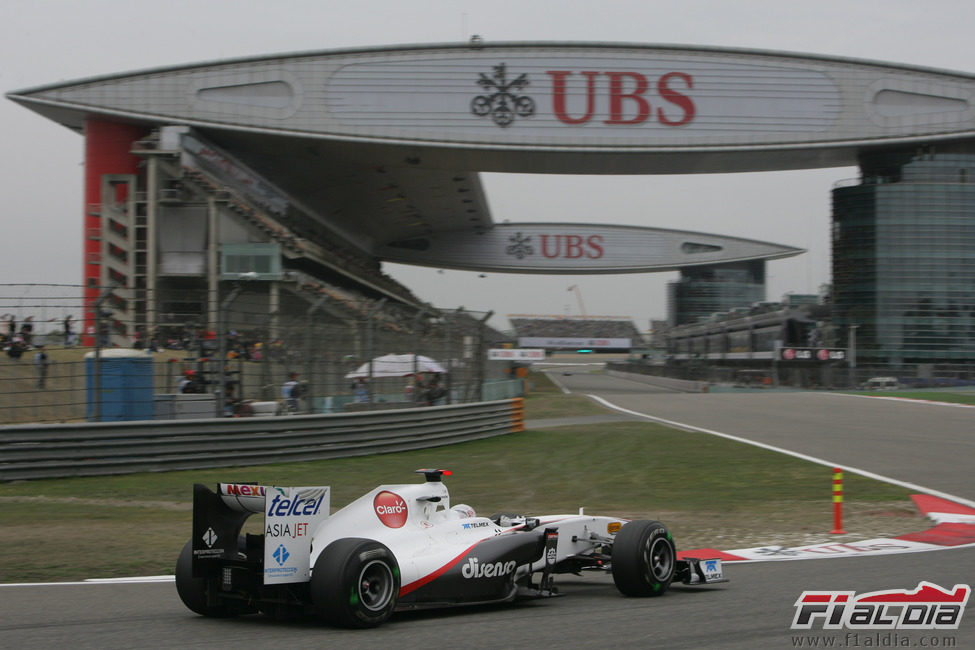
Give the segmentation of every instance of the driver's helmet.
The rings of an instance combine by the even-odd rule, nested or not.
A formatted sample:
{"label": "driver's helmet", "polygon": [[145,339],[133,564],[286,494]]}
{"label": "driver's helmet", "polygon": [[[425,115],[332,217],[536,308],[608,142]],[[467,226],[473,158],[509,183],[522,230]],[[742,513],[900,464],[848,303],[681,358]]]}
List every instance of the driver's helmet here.
{"label": "driver's helmet", "polygon": [[458,504],[451,507],[451,512],[454,513],[457,518],[465,519],[466,518],[472,518],[476,516],[474,509],[470,506],[466,504]]}
{"label": "driver's helmet", "polygon": [[504,514],[499,516],[498,525],[502,527],[507,527],[520,526],[525,524],[527,520],[524,515]]}

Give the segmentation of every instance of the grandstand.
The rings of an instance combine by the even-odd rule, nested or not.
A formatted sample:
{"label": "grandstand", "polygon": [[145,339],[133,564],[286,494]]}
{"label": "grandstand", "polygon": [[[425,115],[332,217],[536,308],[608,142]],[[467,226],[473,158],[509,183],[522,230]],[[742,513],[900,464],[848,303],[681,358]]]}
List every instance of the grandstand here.
{"label": "grandstand", "polygon": [[815,302],[818,296],[806,296],[805,303],[796,296],[785,296],[782,302],[756,302],[750,307],[737,308],[727,312],[716,313],[697,323],[676,326],[663,332],[668,356],[674,362],[704,359],[714,363],[745,364],[752,361],[769,362],[775,358],[776,350],[781,347],[836,346],[836,331],[822,323],[829,319],[829,306]]}
{"label": "grandstand", "polygon": [[598,352],[613,352],[628,351],[632,348],[644,346],[643,338],[630,316],[570,316],[509,314],[508,318],[518,340],[519,347],[528,348],[561,349],[565,350],[588,349]]}
{"label": "grandstand", "polygon": [[[383,330],[402,333],[412,328],[417,318],[438,318],[439,310],[419,300],[410,290],[382,272],[378,262],[302,206],[301,202],[245,163],[192,129],[165,128],[154,130],[132,145],[132,152],[152,174],[119,176],[111,180],[113,198],[89,209],[98,215],[89,237],[106,241],[100,261],[114,287],[107,298],[113,313],[109,333],[111,345],[126,345],[135,331],[154,332],[193,323],[217,324],[217,282],[248,281],[247,301],[263,295],[262,325],[274,339],[283,320],[304,315],[313,304],[319,317],[342,322],[370,320]],[[160,232],[158,250],[153,252],[143,230],[154,220]],[[221,243],[219,266],[208,261],[216,240]],[[256,325],[252,315],[246,323],[226,323],[241,328]]]}

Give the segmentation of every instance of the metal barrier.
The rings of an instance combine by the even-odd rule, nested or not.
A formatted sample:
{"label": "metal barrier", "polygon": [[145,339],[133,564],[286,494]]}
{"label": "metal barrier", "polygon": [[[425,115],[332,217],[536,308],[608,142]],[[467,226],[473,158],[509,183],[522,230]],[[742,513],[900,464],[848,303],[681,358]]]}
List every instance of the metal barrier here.
{"label": "metal barrier", "polygon": [[0,428],[0,480],[56,478],[253,465],[298,460],[320,460],[435,447],[512,433],[524,429],[522,399],[467,404],[356,413],[279,417],[8,426]]}

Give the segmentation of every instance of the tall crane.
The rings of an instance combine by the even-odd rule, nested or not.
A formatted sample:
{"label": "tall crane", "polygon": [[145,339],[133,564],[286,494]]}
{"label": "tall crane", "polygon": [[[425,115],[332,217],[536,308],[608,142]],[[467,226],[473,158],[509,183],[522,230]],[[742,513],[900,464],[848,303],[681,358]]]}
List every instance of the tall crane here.
{"label": "tall crane", "polygon": [[583,302],[580,288],[576,285],[571,285],[573,286],[568,287],[568,291],[574,291],[579,305],[580,313],[584,318],[587,314]]}

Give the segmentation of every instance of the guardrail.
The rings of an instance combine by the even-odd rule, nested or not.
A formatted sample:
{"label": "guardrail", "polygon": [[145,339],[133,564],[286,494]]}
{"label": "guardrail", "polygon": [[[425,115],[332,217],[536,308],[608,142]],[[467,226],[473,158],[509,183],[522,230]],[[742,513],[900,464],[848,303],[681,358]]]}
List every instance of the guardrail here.
{"label": "guardrail", "polygon": [[0,481],[104,475],[252,465],[297,460],[317,460],[428,448],[512,433],[524,429],[523,399],[518,398],[479,403],[358,413],[278,417],[36,425],[0,426]]}

